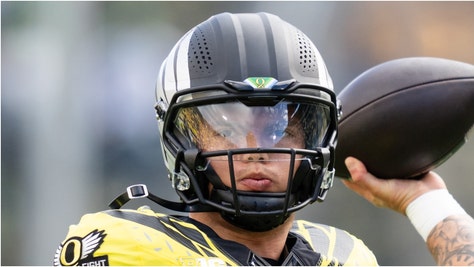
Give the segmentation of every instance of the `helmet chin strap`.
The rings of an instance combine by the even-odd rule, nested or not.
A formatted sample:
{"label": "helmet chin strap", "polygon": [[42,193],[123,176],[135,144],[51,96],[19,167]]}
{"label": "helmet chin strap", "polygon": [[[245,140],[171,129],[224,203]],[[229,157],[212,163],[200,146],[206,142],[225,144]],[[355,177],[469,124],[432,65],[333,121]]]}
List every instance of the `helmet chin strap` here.
{"label": "helmet chin strap", "polygon": [[[268,231],[284,223],[290,215],[289,213],[285,214],[243,214],[237,215],[230,212],[221,211],[221,216],[230,223],[245,230],[256,232]],[[110,203],[109,207],[113,209],[119,209],[128,202],[133,199],[146,198],[166,208],[177,211],[187,212],[191,212],[194,210],[188,205],[181,202],[173,202],[159,197],[149,192],[146,185],[142,184],[128,186],[125,193],[121,194]],[[241,201],[238,201],[244,205],[242,206],[247,206],[253,203],[261,203],[260,209],[271,206],[282,206],[285,196],[280,193],[280,198],[278,199],[273,198],[262,201],[255,201],[262,196],[240,196]],[[232,193],[228,191],[218,189],[213,191],[213,196],[223,196],[222,198],[218,197],[220,199],[225,199],[232,198]],[[208,206],[200,205],[200,207],[194,211],[217,211],[216,209]],[[224,202],[223,200],[219,202]]]}
{"label": "helmet chin strap", "polygon": [[[221,215],[225,220],[234,225],[243,229],[256,232],[268,231],[284,223],[291,213],[287,212],[277,212],[284,210],[286,198],[286,193],[274,193],[238,191],[234,194],[229,187],[228,189],[213,189],[210,196],[211,200],[229,208],[229,211],[222,210]],[[290,202],[294,202],[294,198],[290,198]]]}
{"label": "helmet chin strap", "polygon": [[126,192],[123,193],[115,198],[108,206],[112,209],[119,209],[125,205],[128,201],[135,199],[146,198],[152,201],[161,206],[171,210],[182,212],[196,212],[194,211],[202,212],[206,212],[217,211],[217,209],[209,206],[198,203],[192,205],[182,202],[176,202],[164,199],[149,192],[147,186],[143,184],[136,184],[128,187],[127,188]]}
{"label": "helmet chin strap", "polygon": [[280,214],[252,215],[231,216],[227,213],[222,213],[221,215],[225,220],[234,225],[243,229],[254,232],[261,232],[268,231],[277,227],[283,224],[288,218],[291,215],[289,214],[284,215]]}

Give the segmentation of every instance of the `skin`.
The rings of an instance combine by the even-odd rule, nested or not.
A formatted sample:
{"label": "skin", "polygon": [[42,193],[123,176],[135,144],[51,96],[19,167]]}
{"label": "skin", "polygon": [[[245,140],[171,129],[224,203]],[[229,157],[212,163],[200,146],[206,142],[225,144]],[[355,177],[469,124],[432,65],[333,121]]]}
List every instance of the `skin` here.
{"label": "skin", "polygon": [[[213,229],[221,238],[234,241],[243,244],[260,256],[277,260],[280,256],[282,252],[286,241],[287,235],[292,225],[294,218],[294,213],[281,225],[274,229],[264,232],[257,232],[247,231],[230,224],[221,217],[220,213],[212,212],[207,212],[203,213],[191,213],[190,217],[207,225]],[[276,162],[269,162],[255,161],[255,159],[265,160],[269,158],[269,154],[247,154],[248,161],[234,162],[237,189],[247,191],[282,192],[286,190],[288,177],[289,168],[287,164],[283,164]],[[226,161],[212,163],[214,169],[225,185],[230,186],[230,177]]]}
{"label": "skin", "polygon": [[474,221],[469,215],[459,215],[457,216],[449,216],[437,225],[430,234],[427,240],[428,247],[431,253],[436,260],[438,265],[445,265],[452,266],[456,265],[461,266],[474,266]]}
{"label": "skin", "polygon": [[[404,215],[407,207],[409,203],[426,192],[433,190],[446,188],[445,184],[440,176],[433,172],[429,172],[420,180],[408,180],[392,179],[386,180],[378,179],[369,173],[362,162],[352,157],[348,157],[345,161],[347,167],[351,175],[351,179],[342,181],[347,187],[363,197],[375,206],[387,208],[391,209]],[[463,266],[470,265],[474,265],[474,221],[472,217],[468,215],[459,215],[448,217],[436,225],[429,235],[426,242],[429,250],[438,265],[458,265]]]}
{"label": "skin", "polygon": [[[262,153],[247,154],[239,155],[234,159],[234,169],[237,189],[245,191],[268,192],[282,192],[286,191],[288,179],[289,167],[289,155]],[[246,246],[260,256],[276,260],[279,259],[284,248],[287,236],[291,228],[295,215],[293,214],[281,225],[269,231],[261,232],[246,231],[231,224],[224,220],[218,212],[204,212],[202,213],[191,213],[190,217],[209,226],[223,239],[232,240]],[[226,148],[235,148],[235,144],[229,142],[227,138],[214,130],[207,129],[202,127],[199,132],[200,133],[201,147],[204,151],[209,151]],[[292,123],[286,130],[285,136],[274,147],[286,147],[303,148],[304,144],[303,133],[300,125],[296,123]],[[213,168],[226,186],[231,186],[231,180],[227,161],[222,158],[210,162]],[[262,136],[259,132],[266,121],[262,119],[255,122],[255,132],[247,132],[244,138],[245,144],[238,147],[255,148],[259,146],[257,136]],[[300,161],[296,161],[295,170],[297,169]]]}

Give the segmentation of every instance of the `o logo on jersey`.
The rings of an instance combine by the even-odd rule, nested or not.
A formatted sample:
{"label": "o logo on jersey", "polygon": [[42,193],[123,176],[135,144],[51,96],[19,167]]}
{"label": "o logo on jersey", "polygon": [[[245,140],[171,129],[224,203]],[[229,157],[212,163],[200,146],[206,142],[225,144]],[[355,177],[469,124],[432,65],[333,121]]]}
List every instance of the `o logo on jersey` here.
{"label": "o logo on jersey", "polygon": [[82,247],[81,239],[77,237],[71,237],[73,238],[67,240],[63,245],[63,247],[60,253],[60,261],[62,265],[67,266],[75,265],[81,258],[82,254],[81,251],[82,251],[81,247]]}
{"label": "o logo on jersey", "polygon": [[61,266],[84,265],[84,264],[88,265],[101,266],[108,265],[108,255],[95,257],[93,254],[98,250],[103,242],[105,237],[104,230],[100,231],[96,229],[91,232],[84,237],[79,237],[75,236],[70,238],[60,245],[56,252],[53,265],[56,266]]}

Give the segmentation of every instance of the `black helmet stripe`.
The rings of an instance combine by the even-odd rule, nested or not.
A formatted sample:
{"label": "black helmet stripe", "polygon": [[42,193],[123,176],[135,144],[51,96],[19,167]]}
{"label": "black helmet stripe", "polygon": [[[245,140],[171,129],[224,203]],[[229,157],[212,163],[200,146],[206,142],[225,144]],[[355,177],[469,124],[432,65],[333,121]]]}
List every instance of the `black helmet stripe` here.
{"label": "black helmet stripe", "polygon": [[[239,49],[239,54],[241,70],[241,77],[258,76],[278,77],[276,59],[278,56],[275,50],[273,35],[275,34],[273,31],[267,14],[263,13],[259,13],[258,16],[254,16],[250,15],[246,16],[237,16],[233,13],[231,17],[235,30],[235,36]],[[285,54],[281,54],[280,56],[282,59]]]}

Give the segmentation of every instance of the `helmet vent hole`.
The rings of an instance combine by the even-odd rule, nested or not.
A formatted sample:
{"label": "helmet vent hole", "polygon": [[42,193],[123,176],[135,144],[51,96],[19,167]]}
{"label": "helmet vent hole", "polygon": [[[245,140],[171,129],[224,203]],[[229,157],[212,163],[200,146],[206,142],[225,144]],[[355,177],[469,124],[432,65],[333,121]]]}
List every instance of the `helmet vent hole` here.
{"label": "helmet vent hole", "polygon": [[297,30],[296,35],[298,46],[298,57],[300,66],[303,73],[308,72],[313,72],[317,71],[316,60],[316,56],[313,49],[312,44],[307,38],[305,35],[298,31]]}
{"label": "helmet vent hole", "polygon": [[189,48],[188,60],[189,64],[191,70],[198,74],[207,74],[212,73],[213,69],[213,61],[212,56],[210,51],[209,42],[204,33],[198,28],[197,28],[192,37],[190,41]]}

